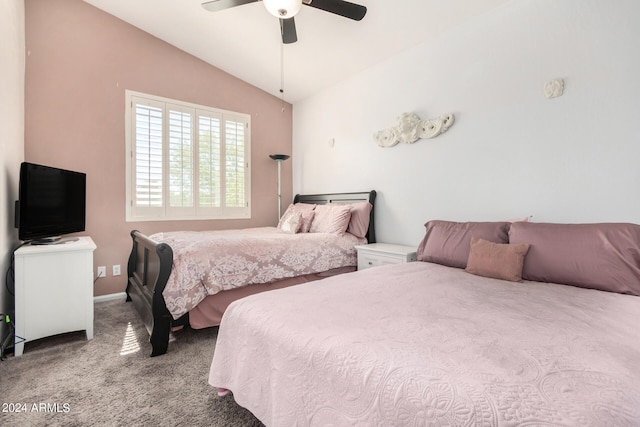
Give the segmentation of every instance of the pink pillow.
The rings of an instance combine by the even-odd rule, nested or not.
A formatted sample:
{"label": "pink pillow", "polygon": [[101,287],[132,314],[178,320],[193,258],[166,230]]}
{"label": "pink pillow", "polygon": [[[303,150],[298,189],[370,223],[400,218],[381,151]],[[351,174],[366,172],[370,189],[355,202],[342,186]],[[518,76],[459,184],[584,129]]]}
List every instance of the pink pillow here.
{"label": "pink pillow", "polygon": [[522,277],[527,280],[565,284],[626,294],[640,295],[640,225],[625,223],[574,224],[562,224],[520,222],[512,224],[509,233],[510,243],[528,242],[531,246],[524,262]]}
{"label": "pink pillow", "polygon": [[465,268],[469,257],[471,237],[478,237],[496,243],[508,243],[509,222],[456,222],[437,220],[433,220],[425,223],[426,233],[417,250],[417,260],[436,263],[458,268]]}
{"label": "pink pillow", "polygon": [[346,230],[349,233],[361,238],[364,238],[368,232],[370,217],[370,213],[372,209],[371,203],[367,202],[359,202],[357,203],[349,204],[351,214],[349,223]]}
{"label": "pink pillow", "polygon": [[305,233],[309,232],[313,219],[315,215],[315,211],[313,210],[303,210],[305,211],[301,211],[301,225],[299,230],[297,231],[300,233]]}
{"label": "pink pillow", "polygon": [[316,233],[329,233],[341,235],[345,233],[351,216],[350,207],[346,205],[330,203],[323,205],[317,205],[314,211],[315,213],[309,232]]}
{"label": "pink pillow", "polygon": [[476,237],[472,237],[470,243],[470,252],[467,264],[466,271],[472,274],[515,282],[521,282],[524,259],[529,247],[528,243],[512,244],[500,244],[491,242]]}

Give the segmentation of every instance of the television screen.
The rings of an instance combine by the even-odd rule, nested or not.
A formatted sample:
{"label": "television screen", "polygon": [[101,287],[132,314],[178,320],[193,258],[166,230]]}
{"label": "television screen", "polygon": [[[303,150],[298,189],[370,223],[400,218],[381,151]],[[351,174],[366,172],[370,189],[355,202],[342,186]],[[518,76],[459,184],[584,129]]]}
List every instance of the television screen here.
{"label": "television screen", "polygon": [[19,230],[19,239],[25,241],[44,239],[54,240],[62,234],[85,231],[86,190],[86,174],[47,166],[24,162],[20,167],[19,198],[16,209],[16,224]]}

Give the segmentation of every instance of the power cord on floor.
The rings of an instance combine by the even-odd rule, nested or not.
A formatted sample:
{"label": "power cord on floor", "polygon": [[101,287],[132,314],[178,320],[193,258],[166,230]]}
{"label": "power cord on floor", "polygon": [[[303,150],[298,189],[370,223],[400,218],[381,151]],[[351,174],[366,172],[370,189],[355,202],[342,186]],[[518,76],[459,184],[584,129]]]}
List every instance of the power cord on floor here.
{"label": "power cord on floor", "polygon": [[11,347],[11,343],[18,344],[26,341],[26,339],[22,337],[15,335],[14,341],[10,338],[14,337],[15,329],[15,325],[11,319],[10,314],[0,314],[3,323],[7,324],[9,328],[9,335],[3,339],[0,343],[0,361],[4,361],[6,359],[5,354],[6,350]]}
{"label": "power cord on floor", "polygon": [[[11,297],[15,297],[15,258],[14,253],[21,247],[29,243],[29,241],[25,241],[16,247],[12,253],[9,267],[7,269],[5,276],[5,286],[8,293]],[[1,318],[0,324],[3,323],[8,325],[9,329],[9,334],[0,339],[0,361],[6,360],[4,355],[6,350],[10,345],[6,343],[10,343],[14,340],[9,339],[14,336],[15,326],[11,319],[11,315],[7,313],[3,313]],[[15,337],[22,342],[26,340],[20,337]]]}

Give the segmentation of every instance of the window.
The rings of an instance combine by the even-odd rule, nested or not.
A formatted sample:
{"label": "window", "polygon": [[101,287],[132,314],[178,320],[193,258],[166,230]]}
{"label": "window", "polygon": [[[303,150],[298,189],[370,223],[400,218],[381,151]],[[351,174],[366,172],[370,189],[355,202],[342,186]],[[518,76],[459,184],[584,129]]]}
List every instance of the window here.
{"label": "window", "polygon": [[250,115],[206,107],[134,92],[126,91],[127,206],[126,221],[250,218]]}

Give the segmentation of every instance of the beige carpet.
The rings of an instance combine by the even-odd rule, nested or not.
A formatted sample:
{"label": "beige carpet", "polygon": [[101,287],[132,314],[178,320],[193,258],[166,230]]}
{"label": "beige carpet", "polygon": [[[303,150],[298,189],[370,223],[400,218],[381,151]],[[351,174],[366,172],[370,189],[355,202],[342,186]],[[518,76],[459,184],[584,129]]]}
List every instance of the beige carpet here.
{"label": "beige carpet", "polygon": [[236,404],[231,395],[219,399],[207,381],[218,328],[179,331],[176,335],[176,341],[170,343],[168,354],[153,358],[148,357],[151,351],[148,334],[131,303],[120,301],[109,301],[95,304],[94,340],[87,341],[83,332],[60,335],[25,344],[24,356],[16,358],[11,355],[0,363],[0,389],[1,395],[0,426],[230,426],[263,426],[252,414]]}

